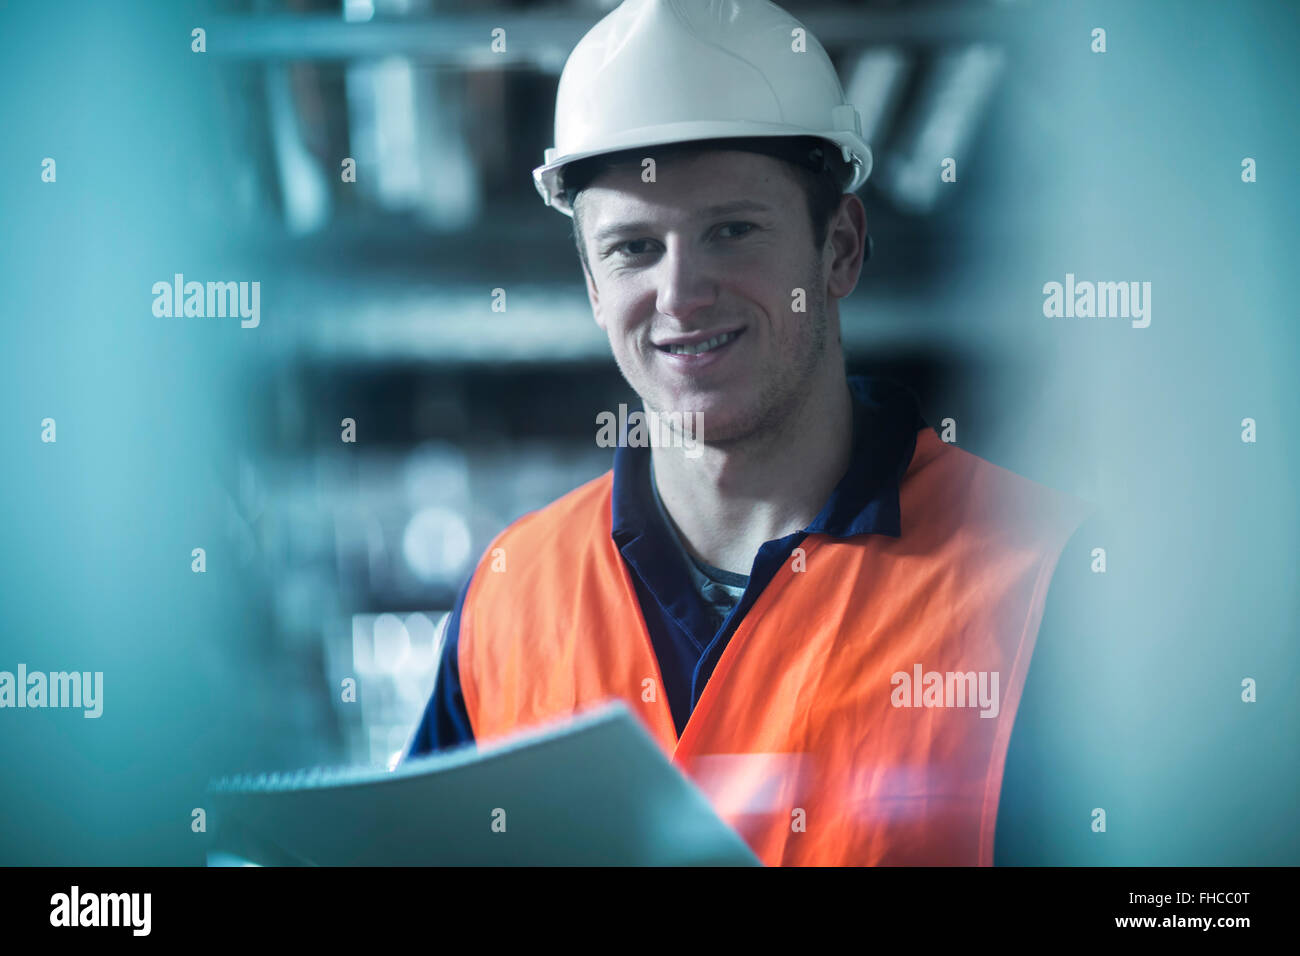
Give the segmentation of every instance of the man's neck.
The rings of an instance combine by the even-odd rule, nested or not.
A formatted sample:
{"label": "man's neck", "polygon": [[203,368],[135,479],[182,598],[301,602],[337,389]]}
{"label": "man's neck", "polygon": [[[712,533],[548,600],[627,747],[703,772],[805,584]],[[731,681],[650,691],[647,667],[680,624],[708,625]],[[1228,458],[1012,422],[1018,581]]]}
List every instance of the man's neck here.
{"label": "man's neck", "polygon": [[848,467],[852,449],[853,409],[847,381],[841,372],[822,383],[785,420],[779,430],[747,442],[721,447],[702,445],[699,457],[687,458],[680,447],[656,446],[651,449],[656,484],[661,498],[686,547],[699,559],[726,570],[747,575],[760,545],[805,528],[817,515]]}

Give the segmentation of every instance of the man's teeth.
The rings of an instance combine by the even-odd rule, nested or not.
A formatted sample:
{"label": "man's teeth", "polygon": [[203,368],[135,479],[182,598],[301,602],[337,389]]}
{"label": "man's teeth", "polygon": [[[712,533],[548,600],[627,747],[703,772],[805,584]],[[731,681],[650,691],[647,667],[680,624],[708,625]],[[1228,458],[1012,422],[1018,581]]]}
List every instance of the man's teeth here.
{"label": "man's teeth", "polygon": [[671,354],[691,355],[705,352],[713,349],[734,339],[738,336],[739,332],[728,332],[715,337],[707,341],[691,345],[667,345],[667,351]]}

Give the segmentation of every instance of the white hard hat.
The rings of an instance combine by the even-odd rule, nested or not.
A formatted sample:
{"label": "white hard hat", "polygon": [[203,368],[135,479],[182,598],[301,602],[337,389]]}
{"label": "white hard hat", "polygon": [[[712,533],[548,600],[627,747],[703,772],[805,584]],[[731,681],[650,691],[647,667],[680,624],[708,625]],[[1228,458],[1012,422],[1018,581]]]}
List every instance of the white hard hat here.
{"label": "white hard hat", "polygon": [[588,31],[568,57],[559,82],[555,115],[555,145],[545,151],[544,163],[533,171],[535,186],[547,204],[572,217],[562,191],[562,169],[575,160],[632,148],[700,140],[746,137],[815,137],[835,144],[852,171],[844,191],[853,192],[865,182],[873,164],[870,150],[861,137],[861,122],[857,109],[845,101],[841,83],[822,45],[793,16],[767,0],[626,0]]}

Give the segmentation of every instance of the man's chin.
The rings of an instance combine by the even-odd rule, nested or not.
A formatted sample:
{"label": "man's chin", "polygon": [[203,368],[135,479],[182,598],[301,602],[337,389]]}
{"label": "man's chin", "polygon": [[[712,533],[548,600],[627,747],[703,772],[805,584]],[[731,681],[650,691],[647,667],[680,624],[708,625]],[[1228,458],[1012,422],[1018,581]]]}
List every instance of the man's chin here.
{"label": "man's chin", "polygon": [[[755,430],[752,420],[736,415],[734,407],[723,410],[713,410],[707,405],[686,409],[674,409],[679,418],[674,417],[674,422],[680,421],[696,441],[707,446],[726,447],[751,438]],[[659,412],[661,416],[667,413]]]}
{"label": "man's chin", "polygon": [[680,420],[689,420],[696,434],[702,436],[703,443],[708,445],[732,443],[753,437],[755,429],[761,418],[761,397],[748,389],[729,388],[685,393],[662,394],[657,401],[645,401],[645,407],[661,416],[672,414],[680,416]]}

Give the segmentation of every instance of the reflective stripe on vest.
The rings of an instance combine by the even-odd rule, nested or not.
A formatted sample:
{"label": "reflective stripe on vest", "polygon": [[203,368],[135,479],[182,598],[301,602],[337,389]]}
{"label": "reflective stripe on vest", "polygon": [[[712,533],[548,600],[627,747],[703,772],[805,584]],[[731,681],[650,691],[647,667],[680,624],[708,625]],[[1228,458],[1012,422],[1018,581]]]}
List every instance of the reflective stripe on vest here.
{"label": "reflective stripe on vest", "polygon": [[462,611],[458,657],[464,699],[476,739],[483,741],[581,710],[613,696],[628,702],[676,765],[702,788],[720,815],[771,865],[991,865],[998,801],[1007,749],[1052,574],[1065,543],[1086,514],[1084,504],[943,442],[925,427],[900,487],[901,538],[869,533],[848,538],[811,533],[763,591],[729,640],[679,740],[630,573],[611,537],[611,471],[511,525],[493,542],[476,570]]}

